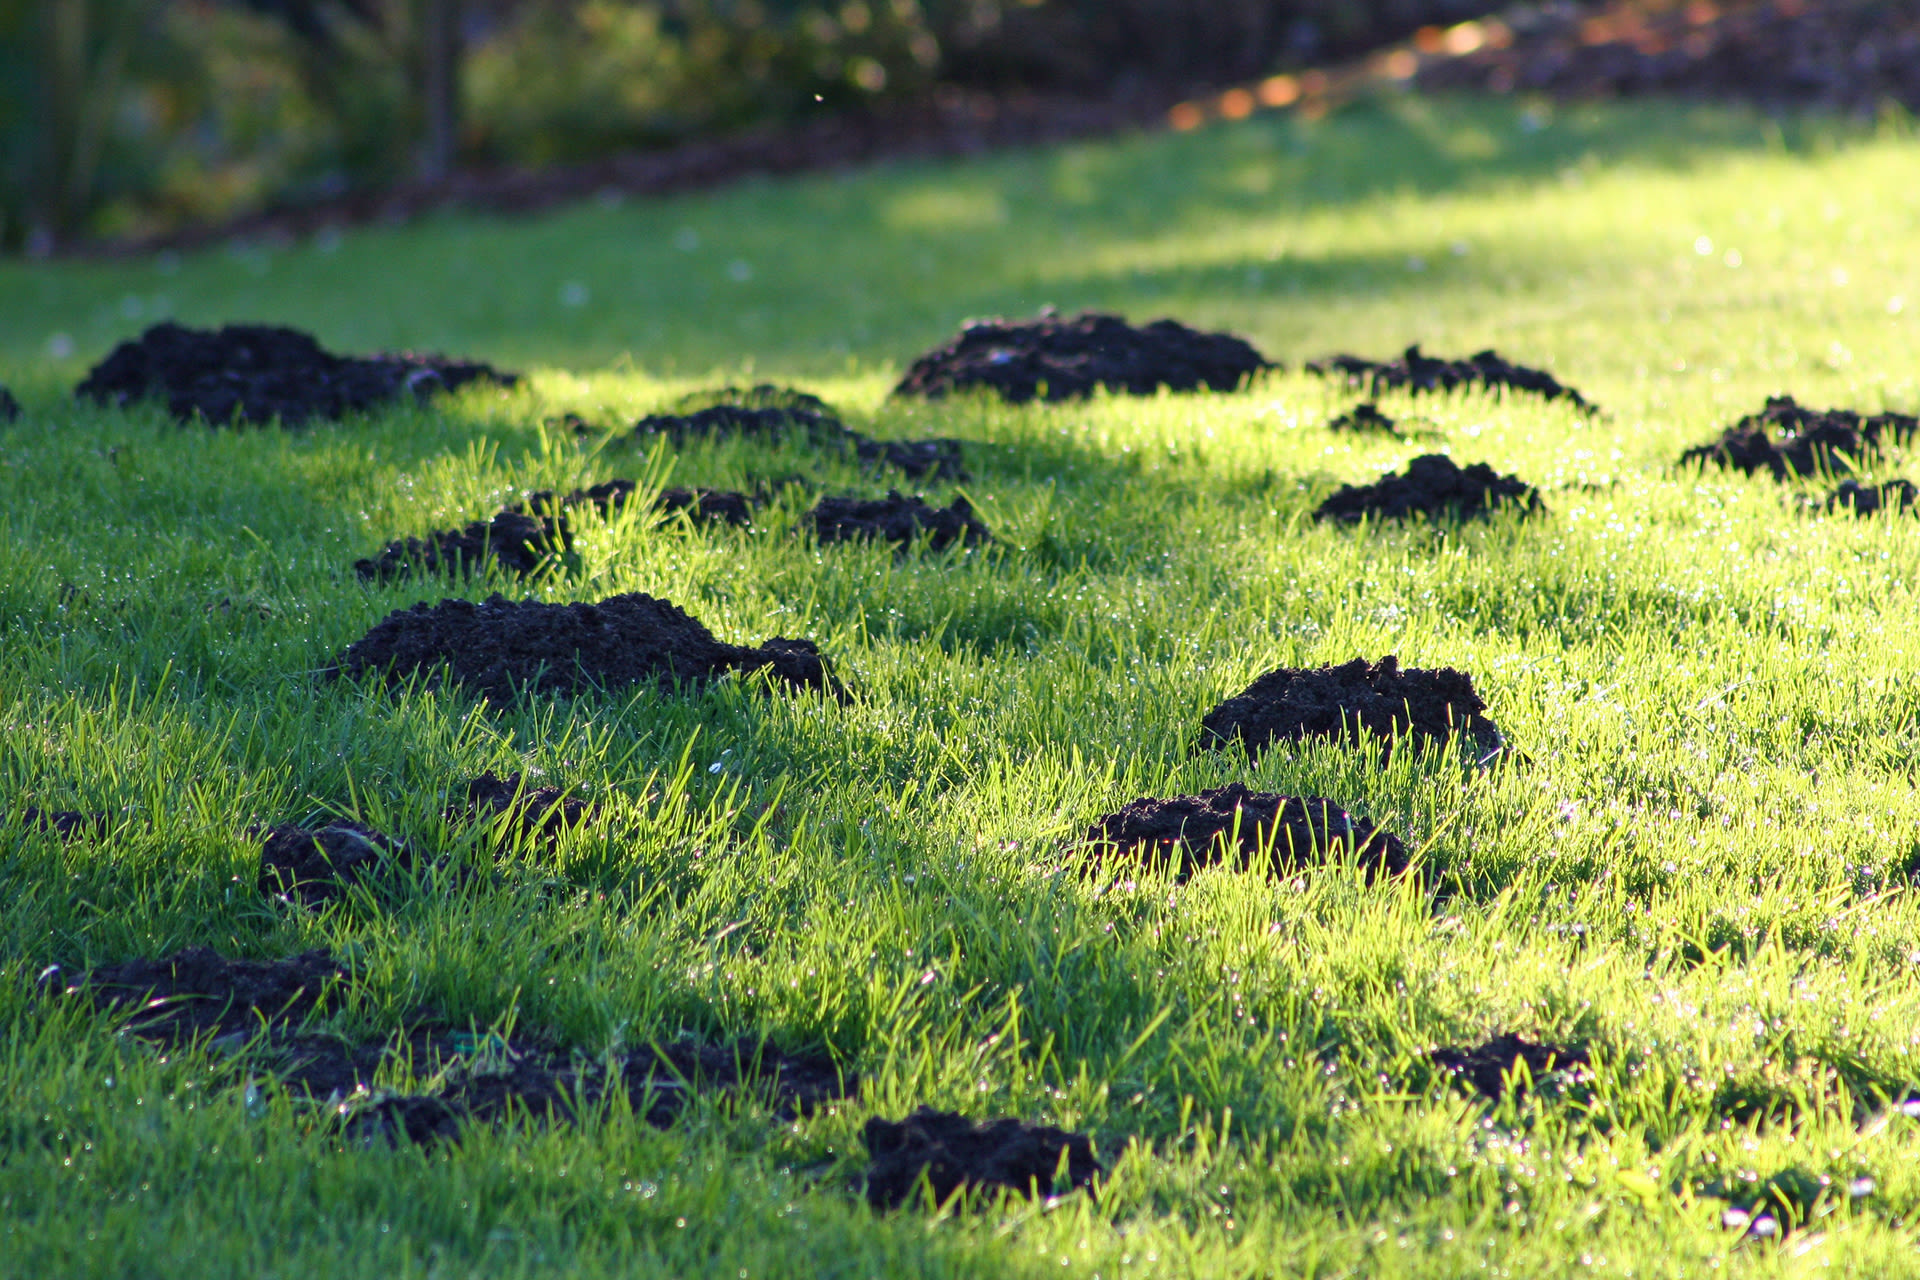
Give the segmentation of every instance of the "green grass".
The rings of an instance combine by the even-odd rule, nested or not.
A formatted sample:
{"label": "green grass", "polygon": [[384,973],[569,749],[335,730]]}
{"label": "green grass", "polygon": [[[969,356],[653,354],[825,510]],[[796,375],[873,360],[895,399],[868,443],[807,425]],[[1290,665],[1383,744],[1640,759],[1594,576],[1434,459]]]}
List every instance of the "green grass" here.
{"label": "green grass", "polygon": [[[1803,515],[1799,488],[1669,467],[1677,452],[1780,390],[1820,405],[1919,407],[1920,149],[1905,133],[1648,106],[1524,114],[1518,104],[1390,100],[1313,123],[1289,119],[503,221],[462,217],[296,245],[123,262],[0,266],[0,375],[28,406],[0,444],[0,801],[121,814],[109,839],[75,846],[0,828],[0,1275],[1306,1275],[1919,1273],[1920,1123],[1882,1105],[1920,1085],[1920,915],[1904,875],[1920,844],[1919,524]],[[376,619],[440,588],[363,586],[348,566],[389,539],[476,517],[522,489],[645,474],[725,487],[801,471],[847,491],[884,483],[795,450],[733,444],[661,452],[542,431],[542,418],[573,408],[612,426],[716,377],[797,380],[877,434],[963,436],[994,549],[902,559],[798,539],[791,497],[751,532],[591,526],[578,575],[533,588],[548,600],[663,593],[733,640],[812,636],[860,696],[847,706],[723,685],[693,696],[600,696],[491,711],[433,687],[390,695],[313,674]],[[614,1112],[572,1127],[474,1132],[458,1150],[350,1151],[282,1097],[248,1105],[244,1061],[142,1050],[105,1018],[33,995],[33,975],[197,944],[259,957],[330,945],[364,976],[336,1026],[372,1032],[423,1003],[480,1026],[514,1023],[592,1052],[687,1030],[829,1049],[863,1077],[860,1101],[797,1123],[712,1100],[661,1132]],[[1047,303],[1235,328],[1290,364],[1335,349],[1501,350],[1552,369],[1610,411],[1598,421],[1525,399],[1386,397],[1383,408],[1424,418],[1439,443],[1352,441],[1320,426],[1351,398],[1290,372],[1238,393],[1027,408],[889,403],[890,377],[966,316]],[[298,323],[339,348],[438,347],[531,368],[531,388],[294,433],[178,430],[153,410],[101,413],[66,398],[85,366],[155,316]],[[250,823],[344,812],[436,848],[445,788],[481,770],[534,766],[605,801],[610,819],[467,890],[302,914],[256,897]],[[1439,900],[1333,868],[1290,883],[1222,872],[1104,887],[1073,875],[1064,842],[1123,800],[1234,782],[1335,798],[1404,832],[1458,891]],[[1192,748],[1203,711],[1266,668],[1385,654],[1467,669],[1530,766],[1485,774],[1408,752],[1384,769],[1330,745],[1243,759]],[[876,1217],[858,1197],[861,1122],[926,1103],[1089,1130],[1112,1171],[1097,1197]],[[1316,527],[1318,498],[1438,446],[1540,483],[1552,515],[1448,529]],[[1591,1043],[1591,1090],[1486,1107],[1433,1079],[1422,1051],[1506,1030]],[[1794,1170],[1875,1187],[1779,1244],[1741,1244],[1703,1187]],[[1793,1124],[1733,1120],[1741,1097],[1794,1108]]]}

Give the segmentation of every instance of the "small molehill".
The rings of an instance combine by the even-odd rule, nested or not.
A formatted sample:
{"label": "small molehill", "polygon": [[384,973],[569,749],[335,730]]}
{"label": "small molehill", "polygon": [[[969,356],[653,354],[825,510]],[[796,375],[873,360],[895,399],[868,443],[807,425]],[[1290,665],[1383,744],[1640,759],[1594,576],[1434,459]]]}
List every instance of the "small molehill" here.
{"label": "small molehill", "polygon": [[1463,469],[1443,454],[1429,454],[1411,460],[1404,474],[1388,473],[1371,485],[1345,485],[1318,506],[1314,519],[1355,525],[1365,519],[1404,519],[1455,520],[1482,517],[1509,506],[1525,517],[1547,510],[1537,490],[1515,476],[1498,474],[1486,463],[1475,463]]}
{"label": "small molehill", "polygon": [[503,843],[515,834],[548,845],[564,831],[582,825],[598,816],[598,808],[556,786],[530,786],[520,772],[503,777],[488,771],[470,781],[464,789],[464,802],[450,805],[445,816],[450,823],[465,825],[496,822],[502,815],[509,815],[499,834]]}
{"label": "small molehill", "polygon": [[22,413],[21,407],[14,395],[5,386],[0,386],[0,423],[10,423],[16,421]]}
{"label": "small molehill", "polygon": [[1577,391],[1561,383],[1548,372],[1511,362],[1491,348],[1460,361],[1426,356],[1417,345],[1410,346],[1398,360],[1376,361],[1341,353],[1308,363],[1307,372],[1340,378],[1347,386],[1366,389],[1376,395],[1389,390],[1405,390],[1416,393],[1450,392],[1464,388],[1480,387],[1497,392],[1511,390],[1532,393],[1549,400],[1565,400],[1589,415],[1598,410]]}
{"label": "small molehill", "polygon": [[490,565],[520,576],[530,575],[565,555],[571,544],[570,532],[560,516],[541,518],[505,509],[487,521],[475,521],[459,529],[435,531],[423,539],[410,537],[390,543],[376,556],[355,561],[355,574],[369,581],[384,581],[419,574],[483,574]]}
{"label": "small molehill", "polygon": [[841,693],[812,641],[776,637],[755,648],[720,643],[703,624],[670,602],[641,593],[628,593],[593,604],[511,601],[496,593],[480,604],[455,598],[393,612],[344,650],[327,674],[354,677],[376,675],[395,685],[414,675],[442,671],[474,691],[501,703],[523,694],[567,694],[648,684],[667,690],[679,684],[698,684],[730,672],[767,671],[779,684]]}
{"label": "small molehill", "polygon": [[1591,1062],[1584,1046],[1534,1043],[1509,1032],[1476,1046],[1439,1048],[1430,1052],[1429,1060],[1442,1071],[1468,1084],[1488,1099],[1498,1101],[1515,1081],[1518,1068],[1524,1064],[1527,1078],[1537,1083],[1552,1073],[1569,1073],[1575,1080],[1584,1079]]}
{"label": "small molehill", "polygon": [[[101,837],[108,830],[110,822],[107,814],[75,811],[52,811],[29,806],[19,810],[18,820],[21,830],[52,834],[62,841],[69,841]],[[11,817],[6,811],[0,809],[0,827],[4,826]]]}
{"label": "small molehill", "polygon": [[99,1007],[117,1007],[134,1013],[128,1027],[136,1036],[177,1045],[202,1036],[251,1036],[261,1031],[292,1027],[313,1011],[321,1000],[348,981],[347,971],[324,948],[273,961],[226,959],[208,947],[198,945],[160,959],[135,959],[82,973],[69,982],[57,968],[42,979],[42,985],[89,998]]}
{"label": "small molehill", "polygon": [[337,420],[349,413],[375,410],[408,396],[420,399],[476,383],[513,387],[520,379],[486,364],[411,353],[385,353],[367,357],[347,357],[328,352],[309,334],[287,327],[231,324],[215,330],[190,328],[169,322],[150,327],[139,339],[120,343],[76,388],[77,397],[113,407],[152,398],[162,401],[172,416],[183,422],[199,417],[216,426],[237,420],[260,425],[277,419],[286,427],[318,420]]}
{"label": "small molehill", "polygon": [[1380,434],[1397,435],[1397,420],[1381,412],[1374,402],[1361,402],[1347,412],[1334,417],[1326,424],[1330,430],[1348,431],[1366,434]]}
{"label": "small molehill", "polygon": [[1287,873],[1336,857],[1341,850],[1351,850],[1370,880],[1381,871],[1397,876],[1407,871],[1410,860],[1403,842],[1394,834],[1349,813],[1331,801],[1316,797],[1299,798],[1253,791],[1238,783],[1188,796],[1137,799],[1096,821],[1081,840],[1096,862],[1119,856],[1170,868],[1183,881],[1202,868],[1226,861],[1244,871],[1269,858],[1272,871]]}
{"label": "small molehill", "polygon": [[978,1125],[960,1114],[921,1107],[899,1122],[870,1117],[862,1132],[870,1157],[865,1189],[869,1203],[880,1209],[899,1207],[913,1197],[923,1174],[937,1203],[944,1204],[962,1189],[1003,1187],[1028,1197],[1087,1187],[1103,1172],[1088,1137],[1048,1126],[1033,1126],[1009,1118]]}
{"label": "small molehill", "polygon": [[727,387],[686,397],[668,412],[643,417],[633,430],[638,437],[666,436],[677,443],[689,439],[740,436],[770,440],[794,439],[852,454],[864,463],[892,466],[913,478],[965,480],[960,441],[946,438],[911,441],[878,441],[848,427],[825,402],[810,394],[769,384],[744,389]]}
{"label": "small molehill", "polygon": [[1763,470],[1780,480],[1813,475],[1820,472],[1841,473],[1852,470],[1851,460],[1880,451],[1885,445],[1909,441],[1920,428],[1920,418],[1891,412],[1867,416],[1847,409],[1815,410],[1798,405],[1791,396],[1769,397],[1763,410],[1728,426],[1719,438],[1684,451],[1679,460],[1682,465],[1717,465],[1751,474]]}
{"label": "small molehill", "polygon": [[752,523],[752,502],[748,496],[740,492],[703,488],[670,487],[661,491],[654,505],[656,511],[669,515],[682,512],[695,524],[723,524],[748,528]]}
{"label": "small molehill", "polygon": [[260,892],[307,906],[318,906],[344,896],[352,885],[375,881],[390,872],[410,870],[414,863],[411,853],[402,843],[361,824],[342,819],[313,830],[289,824],[274,827],[265,832],[258,881]]}
{"label": "small molehill", "polygon": [[1360,658],[1346,664],[1308,669],[1280,668],[1263,675],[1241,693],[1223,701],[1203,718],[1200,745],[1212,749],[1239,743],[1255,759],[1272,743],[1317,738],[1390,744],[1398,737],[1415,743],[1442,742],[1457,732],[1471,739],[1479,751],[1489,755],[1504,748],[1503,738],[1485,714],[1486,704],[1475,694],[1469,675],[1455,669],[1401,669],[1394,654],[1372,663]]}
{"label": "small molehill", "polygon": [[975,515],[966,498],[957,496],[947,508],[933,507],[918,496],[908,498],[893,490],[884,499],[866,500],[849,497],[822,497],[804,518],[821,543],[876,540],[892,542],[904,550],[924,535],[931,550],[942,550],[957,543],[967,547],[993,541],[990,531]]}
{"label": "small molehill", "polygon": [[1829,512],[1844,508],[1859,516],[1868,516],[1884,509],[1902,514],[1908,514],[1920,500],[1920,487],[1907,480],[1898,478],[1876,485],[1869,485],[1850,480],[1843,481],[1825,501],[1825,507]]}
{"label": "small molehill", "polygon": [[1255,373],[1275,366],[1247,342],[1230,334],[1200,332],[1167,318],[1136,328],[1117,315],[1087,312],[1068,319],[1046,311],[1028,323],[994,319],[969,322],[956,339],[919,357],[895,389],[895,395],[937,398],[972,387],[988,387],[1009,403],[1026,403],[1038,398],[1054,401],[1090,396],[1097,388],[1134,395],[1153,395],[1160,389],[1234,391]]}

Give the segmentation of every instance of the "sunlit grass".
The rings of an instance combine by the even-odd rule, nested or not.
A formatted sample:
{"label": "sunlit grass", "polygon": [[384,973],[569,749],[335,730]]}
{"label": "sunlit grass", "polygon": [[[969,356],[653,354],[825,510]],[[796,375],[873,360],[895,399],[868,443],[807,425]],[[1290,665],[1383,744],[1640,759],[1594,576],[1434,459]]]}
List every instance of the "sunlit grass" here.
{"label": "sunlit grass", "polygon": [[[1518,105],[1395,101],[1313,123],[1285,120],[507,221],[468,218],[164,261],[0,267],[0,373],[29,409],[0,439],[0,803],[109,811],[117,825],[94,845],[0,830],[0,1274],[1398,1274],[1914,1270],[1920,1123],[1886,1107],[1920,1085],[1920,918],[1908,886],[1918,827],[1920,529],[1808,512],[1819,487],[1672,470],[1672,457],[1779,390],[1819,405],[1918,407],[1910,299],[1920,304],[1915,145],[1899,134],[1648,106],[1525,116]],[[331,945],[364,976],[338,1026],[368,1033],[425,1004],[461,1021],[526,1027],[591,1052],[687,1030],[829,1049],[863,1077],[860,1101],[796,1124],[716,1101],[660,1133],[618,1112],[547,1132],[477,1132],[454,1151],[344,1151],[310,1110],[244,1101],[245,1062],[142,1051],[98,1018],[32,995],[34,974],[196,944],[257,956]],[[806,542],[791,488],[747,531],[586,523],[571,578],[369,587],[349,567],[388,540],[482,516],[521,491],[637,475],[732,488],[801,475],[828,489],[874,492],[889,482],[800,449],[733,442],[648,453],[614,428],[715,377],[799,380],[875,435],[959,435],[994,547],[911,557]],[[1025,408],[891,403],[891,378],[965,316],[1047,303],[1234,327],[1289,364],[1335,349],[1502,352],[1553,369],[1608,410],[1597,420],[1525,399],[1383,397],[1431,439],[1360,440],[1322,428],[1352,397],[1291,371],[1232,394]],[[566,601],[643,590],[680,602],[728,641],[811,636],[859,695],[848,705],[720,687],[487,709],[428,685],[392,694],[317,679],[327,660],[393,607],[497,589]],[[437,347],[531,368],[531,388],[294,433],[179,430],[150,409],[100,413],[65,399],[84,366],[155,315],[296,322],[339,348]],[[467,888],[301,914],[258,898],[250,824],[342,812],[463,859],[475,854],[440,818],[447,789],[482,770],[534,767],[603,801],[608,818]],[[1283,884],[1226,872],[1108,886],[1075,875],[1066,843],[1120,802],[1236,782],[1333,798],[1406,834],[1446,894],[1328,871]],[[1384,654],[1469,670],[1526,766],[1473,773],[1445,754],[1398,754],[1387,767],[1326,744],[1247,761],[1193,749],[1201,714],[1266,668]],[[875,1218],[858,1198],[861,1121],[924,1103],[1090,1130],[1112,1172],[1096,1199]],[[1454,528],[1321,528],[1310,513],[1324,494],[1439,447],[1540,484],[1551,514]],[[1423,1052],[1508,1029],[1592,1046],[1591,1088],[1489,1107],[1436,1081]],[[1791,1169],[1833,1179],[1835,1212],[1781,1243],[1740,1244],[1704,1186]],[[582,440],[540,424],[569,409],[607,428]],[[1737,1120],[1753,1098],[1797,1111],[1794,1125]]]}

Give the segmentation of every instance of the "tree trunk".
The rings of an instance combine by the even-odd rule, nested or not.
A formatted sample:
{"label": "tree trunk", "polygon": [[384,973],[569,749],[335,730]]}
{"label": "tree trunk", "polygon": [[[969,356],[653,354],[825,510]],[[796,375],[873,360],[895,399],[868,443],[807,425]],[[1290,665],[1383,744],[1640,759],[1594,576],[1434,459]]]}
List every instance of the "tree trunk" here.
{"label": "tree trunk", "polygon": [[421,157],[421,177],[430,182],[442,181],[451,173],[457,159],[460,132],[461,64],[459,0],[423,0],[420,30],[424,136]]}

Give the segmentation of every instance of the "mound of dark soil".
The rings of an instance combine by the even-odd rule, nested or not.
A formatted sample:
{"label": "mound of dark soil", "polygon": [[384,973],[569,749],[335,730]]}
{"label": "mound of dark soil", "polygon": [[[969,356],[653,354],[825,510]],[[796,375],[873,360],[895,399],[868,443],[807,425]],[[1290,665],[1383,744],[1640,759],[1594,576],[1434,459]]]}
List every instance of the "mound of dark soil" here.
{"label": "mound of dark soil", "polygon": [[1546,511],[1538,491],[1515,476],[1499,475],[1486,463],[1476,463],[1462,469],[1444,454],[1428,454],[1411,460],[1404,475],[1389,473],[1371,485],[1345,485],[1316,508],[1315,519],[1354,524],[1368,518],[1449,520],[1482,517],[1510,505],[1524,516]]}
{"label": "mound of dark soil", "polygon": [[1027,1196],[1051,1194],[1057,1174],[1064,1173],[1068,1189],[1088,1188],[1102,1171],[1088,1137],[1048,1126],[1033,1126],[1008,1118],[977,1126],[961,1114],[922,1107],[898,1123],[874,1117],[866,1122],[862,1135],[871,1158],[866,1179],[866,1197],[875,1208],[896,1208],[910,1199],[923,1173],[937,1202],[943,1204],[962,1188],[1004,1187]]}
{"label": "mound of dark soil", "polygon": [[388,544],[378,556],[355,561],[354,569],[363,580],[384,581],[420,573],[483,574],[490,563],[517,575],[530,575],[565,554],[572,544],[564,519],[556,516],[541,518],[505,509],[487,521],[475,521],[459,529],[436,531],[424,539],[411,537]]}
{"label": "mound of dark soil", "polygon": [[1181,881],[1200,869],[1228,859],[1240,870],[1250,869],[1270,848],[1273,869],[1285,873],[1331,858],[1339,848],[1352,849],[1370,879],[1378,872],[1400,875],[1410,866],[1407,851],[1399,837],[1318,797],[1299,798],[1252,791],[1243,784],[1235,783],[1192,796],[1137,799],[1096,821],[1081,841],[1096,860],[1117,855],[1170,866]]}
{"label": "mound of dark soil", "polygon": [[936,508],[917,496],[909,498],[891,490],[885,499],[867,500],[849,497],[822,497],[804,518],[822,544],[846,541],[887,540],[906,550],[924,533],[931,549],[942,550],[957,542],[967,547],[993,541],[990,531],[977,518],[965,497],[956,497],[948,508]]}
{"label": "mound of dark soil", "polygon": [[[19,812],[20,829],[53,834],[63,841],[97,838],[105,834],[110,824],[108,814],[73,811],[52,811],[27,806]],[[4,810],[0,810],[0,826],[4,826],[9,816]]]}
{"label": "mound of dark soil", "polygon": [[1160,389],[1234,391],[1255,373],[1274,366],[1246,341],[1228,334],[1199,332],[1167,318],[1136,329],[1119,316],[1089,311],[1068,319],[1045,311],[1034,321],[980,320],[967,324],[956,339],[917,358],[893,394],[936,398],[971,387],[989,387],[1008,403],[1026,403],[1038,398],[1054,401],[1089,396],[1099,387],[1135,395],[1153,395]]}
{"label": "mound of dark soil", "polygon": [[174,1045],[201,1036],[252,1035],[266,1028],[286,1028],[311,1013],[322,998],[348,980],[348,973],[322,948],[275,961],[227,960],[208,947],[190,947],[162,959],[137,959],[88,971],[69,983],[55,970],[42,979],[42,986],[57,985],[69,994],[84,995],[100,1006],[135,1010],[128,1029],[142,1037]]}
{"label": "mound of dark soil", "polygon": [[1374,402],[1362,402],[1346,413],[1334,417],[1327,424],[1330,430],[1397,435],[1397,420],[1381,412]]}
{"label": "mound of dark soil", "polygon": [[1490,348],[1461,361],[1429,357],[1414,344],[1398,359],[1381,362],[1341,353],[1308,363],[1308,372],[1341,378],[1348,386],[1368,389],[1376,395],[1383,391],[1405,389],[1415,393],[1448,392],[1476,386],[1496,391],[1513,390],[1537,394],[1549,400],[1567,400],[1584,412],[1592,414],[1598,410],[1577,391],[1566,386],[1544,371],[1512,363]]}
{"label": "mound of dark soil", "polygon": [[1878,452],[1883,445],[1908,441],[1920,430],[1920,419],[1895,412],[1866,416],[1848,409],[1814,410],[1799,406],[1791,396],[1769,397],[1763,410],[1728,426],[1719,438],[1684,451],[1679,460],[1682,465],[1716,465],[1753,473],[1764,469],[1777,479],[1851,470],[1849,459]]}
{"label": "mound of dark soil", "polygon": [[962,463],[961,441],[945,438],[910,441],[879,441],[850,428],[817,396],[768,383],[745,389],[728,387],[683,398],[670,412],[643,417],[633,430],[640,437],[664,435],[678,443],[691,438],[723,438],[738,435],[772,440],[794,438],[851,453],[865,463],[891,466],[916,479],[967,479]]}
{"label": "mound of dark soil", "polygon": [[1830,512],[1838,508],[1847,508],[1857,516],[1867,516],[1885,508],[1904,514],[1909,513],[1920,500],[1920,487],[1904,479],[1894,479],[1878,485],[1865,485],[1853,480],[1844,480],[1825,501],[1825,507]]}
{"label": "mound of dark soil", "polygon": [[1471,1085],[1485,1097],[1497,1101],[1502,1097],[1519,1063],[1525,1065],[1529,1077],[1536,1082],[1552,1072],[1569,1072],[1579,1079],[1591,1064],[1584,1046],[1533,1043],[1516,1034],[1507,1033],[1476,1046],[1439,1048],[1429,1054],[1429,1060],[1443,1071]]}
{"label": "mound of dark soil", "polygon": [[362,824],[341,820],[313,830],[286,824],[265,831],[258,882],[261,893],[315,907],[343,896],[352,885],[376,880],[389,871],[411,869],[413,857],[403,844]]}
{"label": "mound of dark soil", "polygon": [[0,423],[11,423],[20,417],[22,410],[17,400],[7,388],[0,386]]}
{"label": "mound of dark soil", "polygon": [[679,682],[696,684],[730,671],[768,671],[778,682],[841,693],[812,641],[776,637],[755,648],[718,642],[704,625],[670,602],[641,593],[628,593],[596,603],[551,604],[528,600],[515,603],[496,593],[480,604],[454,598],[391,613],[341,653],[328,675],[358,677],[373,673],[396,685],[414,675],[442,669],[469,688],[501,703],[526,693],[577,693],[593,688],[616,689],[642,682],[669,689]]}
{"label": "mound of dark soil", "polygon": [[514,831],[532,840],[549,843],[566,830],[589,822],[598,814],[598,808],[554,786],[530,786],[519,772],[503,778],[489,771],[470,781],[464,789],[464,803],[457,803],[447,808],[447,821],[463,825],[494,821],[504,814],[512,815],[500,833],[503,843]]}
{"label": "mound of dark soil", "polygon": [[670,487],[661,491],[654,509],[664,514],[683,512],[696,524],[721,523],[741,527],[752,526],[751,500],[743,493],[705,488]]}
{"label": "mound of dark soil", "polygon": [[1482,714],[1487,706],[1474,692],[1469,675],[1455,669],[1400,669],[1395,655],[1386,655],[1375,664],[1360,658],[1346,664],[1309,669],[1280,668],[1262,675],[1243,692],[1222,702],[1203,718],[1200,744],[1207,748],[1222,748],[1239,742],[1253,759],[1274,742],[1322,738],[1352,741],[1370,739],[1388,743],[1400,736],[1416,743],[1443,741],[1456,732],[1468,736],[1483,754],[1502,750],[1504,743],[1494,724]]}
{"label": "mound of dark soil", "polygon": [[193,329],[168,322],[150,327],[139,340],[120,343],[76,388],[76,396],[105,405],[123,405],[151,397],[163,399],[172,415],[183,422],[199,416],[215,426],[238,420],[259,425],[276,419],[292,427],[317,419],[336,420],[351,412],[373,410],[410,394],[418,398],[480,382],[512,387],[519,378],[482,363],[405,353],[346,358],[326,351],[311,335],[286,327],[232,324],[216,330]]}
{"label": "mound of dark soil", "polygon": [[1483,38],[1462,56],[1425,58],[1416,82],[1423,91],[1486,89],[1578,99],[1611,99],[1638,95],[1683,96],[1718,103],[1734,100],[1780,109],[1814,106],[1871,118],[1889,101],[1920,110],[1920,14],[1909,4],[1875,0],[1762,0],[1758,3],[1678,4],[1530,5],[1509,10],[1503,22],[1482,23]]}

